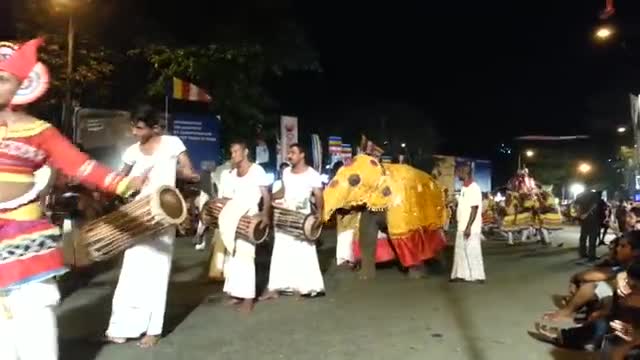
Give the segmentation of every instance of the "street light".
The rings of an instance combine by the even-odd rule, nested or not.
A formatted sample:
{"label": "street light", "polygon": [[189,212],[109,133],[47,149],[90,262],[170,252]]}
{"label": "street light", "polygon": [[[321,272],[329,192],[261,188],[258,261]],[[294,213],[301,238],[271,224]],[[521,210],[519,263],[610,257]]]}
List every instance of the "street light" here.
{"label": "street light", "polygon": [[623,126],[619,126],[617,129],[617,132],[620,133],[625,133],[627,130],[627,128]]}
{"label": "street light", "polygon": [[588,173],[592,170],[592,166],[590,164],[586,163],[581,163],[578,167],[578,171],[583,174],[587,174]]}
{"label": "street light", "polygon": [[584,192],[586,188],[585,187],[583,184],[575,183],[570,186],[570,191],[575,199],[579,195]]}
{"label": "street light", "polygon": [[406,147],[406,143],[401,143],[401,147],[404,148]]}
{"label": "street light", "polygon": [[536,153],[532,150],[526,150],[525,154],[526,156],[526,157],[530,158],[534,156],[535,154]]}
{"label": "street light", "polygon": [[595,34],[596,39],[604,41],[605,40],[609,39],[614,33],[614,31],[612,27],[606,25],[600,27],[596,29]]}

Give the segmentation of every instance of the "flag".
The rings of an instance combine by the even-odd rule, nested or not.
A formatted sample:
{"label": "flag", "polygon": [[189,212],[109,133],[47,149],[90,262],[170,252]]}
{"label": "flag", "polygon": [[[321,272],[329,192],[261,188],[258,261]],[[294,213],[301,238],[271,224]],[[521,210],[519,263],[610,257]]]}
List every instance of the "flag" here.
{"label": "flag", "polygon": [[170,97],[174,99],[187,101],[206,102],[211,102],[212,98],[202,89],[193,84],[174,77],[169,83],[167,87],[167,97]]}

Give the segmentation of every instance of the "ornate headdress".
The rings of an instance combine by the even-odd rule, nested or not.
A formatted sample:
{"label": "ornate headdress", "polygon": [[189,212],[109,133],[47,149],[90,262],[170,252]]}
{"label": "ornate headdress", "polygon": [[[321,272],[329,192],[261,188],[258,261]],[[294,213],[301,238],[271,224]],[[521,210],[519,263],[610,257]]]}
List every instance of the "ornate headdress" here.
{"label": "ornate headdress", "polygon": [[12,105],[24,105],[32,102],[36,100],[45,93],[49,86],[50,79],[48,70],[44,64],[38,62],[38,47],[43,44],[43,39],[37,38],[24,43],[20,46],[9,42],[0,42],[0,71],[5,71],[15,76],[22,83],[11,102]]}

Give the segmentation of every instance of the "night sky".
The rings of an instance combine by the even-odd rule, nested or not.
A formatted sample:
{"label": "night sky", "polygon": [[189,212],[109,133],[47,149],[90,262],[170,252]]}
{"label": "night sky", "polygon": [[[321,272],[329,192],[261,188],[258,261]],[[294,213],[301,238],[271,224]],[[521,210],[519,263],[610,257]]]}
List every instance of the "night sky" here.
{"label": "night sky", "polygon": [[[640,4],[637,0],[616,0],[618,36],[608,44],[596,44],[592,36],[605,0],[529,1],[397,1],[393,2],[331,1],[316,2],[297,0],[294,4],[295,16],[305,29],[319,53],[324,72],[321,76],[301,77],[288,83],[291,87],[277,91],[284,111],[297,114],[308,129],[331,131],[344,128],[350,113],[358,108],[394,106],[406,107],[420,114],[407,121],[401,117],[389,119],[386,126],[402,136],[420,137],[421,122],[433,124],[438,134],[440,153],[492,157],[501,142],[508,141],[517,135],[534,134],[562,135],[573,134],[600,134],[599,141],[614,135],[617,125],[629,122],[628,91],[640,91],[640,25]],[[197,36],[199,28],[218,21],[233,19],[229,2],[187,1],[175,2],[142,1],[153,18],[166,25],[166,30]],[[380,123],[372,119],[370,127],[380,132]],[[1,32],[10,33],[5,21]],[[363,130],[361,122],[354,131]],[[204,6],[214,8],[202,12]]]}

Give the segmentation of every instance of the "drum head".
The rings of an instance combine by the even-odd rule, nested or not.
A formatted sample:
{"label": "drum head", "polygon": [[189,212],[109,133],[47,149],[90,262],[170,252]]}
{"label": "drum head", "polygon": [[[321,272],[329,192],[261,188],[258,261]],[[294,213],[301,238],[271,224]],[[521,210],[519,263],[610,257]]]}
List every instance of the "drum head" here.
{"label": "drum head", "polygon": [[316,217],[312,215],[308,215],[304,220],[303,229],[304,234],[308,241],[316,241],[320,237],[322,230],[322,224],[315,226],[316,222]]}
{"label": "drum head", "polygon": [[[29,75],[22,83],[16,94],[10,104],[17,105],[24,105],[33,102],[43,95],[48,90],[50,82],[50,77],[49,72],[45,65],[39,62],[38,62]],[[14,53],[18,46],[9,42],[0,42],[0,60],[6,59]]]}
{"label": "drum head", "polygon": [[169,188],[163,188],[159,193],[160,206],[164,213],[170,218],[176,220],[183,218],[185,216],[186,210],[184,202],[181,197],[175,189]]}

